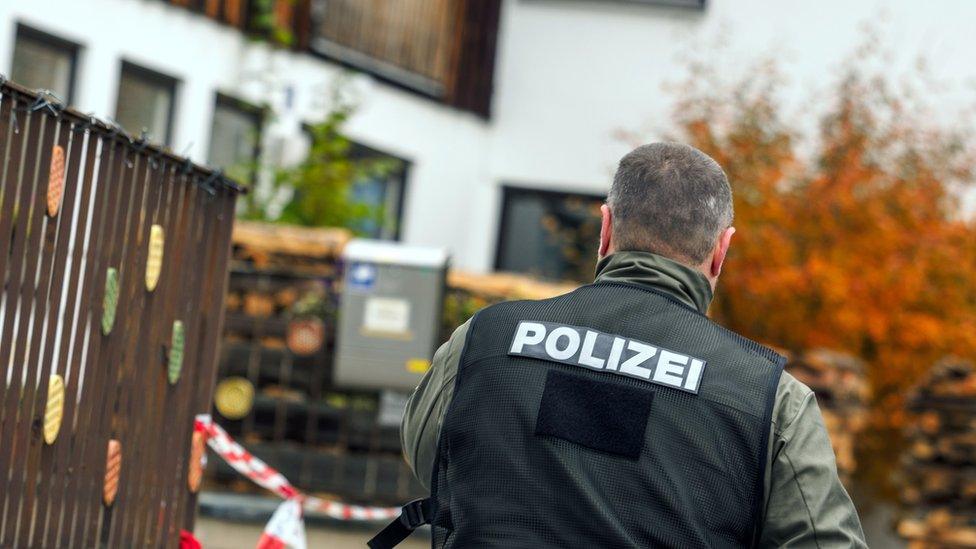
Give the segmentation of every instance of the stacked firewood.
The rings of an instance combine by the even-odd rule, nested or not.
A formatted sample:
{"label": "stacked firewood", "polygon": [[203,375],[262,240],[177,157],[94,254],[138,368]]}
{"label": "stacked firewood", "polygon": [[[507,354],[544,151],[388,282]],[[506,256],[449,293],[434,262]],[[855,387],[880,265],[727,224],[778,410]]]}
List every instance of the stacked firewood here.
{"label": "stacked firewood", "polygon": [[936,365],[927,379],[912,396],[909,405],[915,417],[906,433],[908,445],[904,471],[905,485],[902,491],[903,504],[912,511],[898,525],[898,533],[909,540],[912,547],[976,547],[976,370],[970,362],[951,358]]}
{"label": "stacked firewood", "polygon": [[833,445],[841,480],[847,485],[856,469],[855,444],[858,436],[865,426],[867,418],[868,387],[864,377],[864,363],[854,356],[822,349],[816,349],[789,358],[786,370],[814,391]]}
{"label": "stacked firewood", "polygon": [[[377,504],[402,502],[424,494],[401,456],[397,417],[384,413],[396,408],[383,403],[393,396],[375,392],[345,391],[332,385],[332,360],[343,270],[342,251],[353,235],[342,229],[292,227],[238,220],[235,226],[226,307],[225,328],[213,417],[236,439],[303,489],[322,495]],[[445,337],[479,308],[501,299],[549,297],[573,289],[569,286],[549,285],[518,274],[472,274],[451,270],[445,301]],[[242,491],[257,490],[219,460],[209,473],[209,486]]]}

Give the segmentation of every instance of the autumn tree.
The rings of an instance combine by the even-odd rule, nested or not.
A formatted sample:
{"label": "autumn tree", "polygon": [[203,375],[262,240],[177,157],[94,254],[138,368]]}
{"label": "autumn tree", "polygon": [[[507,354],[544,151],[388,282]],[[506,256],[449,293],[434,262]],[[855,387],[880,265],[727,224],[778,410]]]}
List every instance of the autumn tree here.
{"label": "autumn tree", "polygon": [[783,85],[772,62],[736,82],[720,83],[717,73],[701,65],[694,65],[674,110],[679,129],[676,139],[687,141],[715,158],[726,170],[734,190],[737,232],[712,314],[725,325],[748,336],[793,352],[821,346],[862,356],[873,393],[870,448],[881,448],[904,420],[903,403],[906,392],[933,363],[949,354],[976,359],[976,226],[960,200],[971,189],[976,164],[969,135],[942,122],[908,91],[898,89],[885,77],[868,74],[861,63],[848,64],[831,89],[811,99],[819,111],[819,129],[813,136],[788,122],[780,95]]}

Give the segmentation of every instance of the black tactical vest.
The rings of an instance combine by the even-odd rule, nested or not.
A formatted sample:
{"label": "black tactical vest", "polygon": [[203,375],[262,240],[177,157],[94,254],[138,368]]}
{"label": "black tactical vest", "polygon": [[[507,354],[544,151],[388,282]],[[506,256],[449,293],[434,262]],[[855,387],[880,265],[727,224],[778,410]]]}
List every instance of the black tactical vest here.
{"label": "black tactical vest", "polygon": [[647,288],[618,283],[595,283],[550,300],[506,302],[484,309],[473,320],[460,361],[453,398],[443,423],[432,479],[431,507],[433,547],[486,547],[740,547],[752,545],[757,537],[763,493],[763,474],[774,398],[784,359],[772,351],[716,325],[700,313],[666,295]]}

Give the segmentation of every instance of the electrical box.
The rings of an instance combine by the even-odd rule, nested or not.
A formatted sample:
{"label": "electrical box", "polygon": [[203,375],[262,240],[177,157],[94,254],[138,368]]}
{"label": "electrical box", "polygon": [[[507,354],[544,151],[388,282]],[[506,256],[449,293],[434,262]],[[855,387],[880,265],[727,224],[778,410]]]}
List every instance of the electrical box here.
{"label": "electrical box", "polygon": [[428,369],[439,336],[446,275],[449,258],[446,250],[403,245],[393,242],[357,239],[348,243],[343,251],[344,277],[340,301],[334,372],[334,385],[341,388],[412,390]]}

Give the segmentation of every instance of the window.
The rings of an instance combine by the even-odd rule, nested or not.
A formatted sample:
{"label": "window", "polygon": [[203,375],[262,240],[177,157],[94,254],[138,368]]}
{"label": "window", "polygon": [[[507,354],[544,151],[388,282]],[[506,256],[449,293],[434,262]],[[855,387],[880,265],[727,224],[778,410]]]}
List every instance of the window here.
{"label": "window", "polygon": [[42,32],[23,25],[17,25],[11,73],[12,80],[29,88],[49,90],[69,104],[73,101],[75,76],[79,46],[73,43]]}
{"label": "window", "polygon": [[363,235],[373,238],[392,240],[398,240],[400,236],[401,221],[408,163],[404,160],[361,144],[353,143],[350,150],[350,159],[375,163],[379,168],[377,174],[366,174],[354,182],[352,189],[353,202],[368,205],[379,214],[377,218],[362,221],[359,229]]}
{"label": "window", "polygon": [[[357,164],[353,171],[361,173],[354,181],[351,190],[351,201],[368,207],[372,215],[362,220],[354,227],[348,227],[358,231],[363,237],[388,240],[400,240],[404,199],[406,192],[406,184],[410,163],[406,160],[362,144],[350,141],[346,155],[351,162]],[[311,147],[313,138],[313,125],[303,123],[303,129]]]}
{"label": "window", "polygon": [[264,112],[262,108],[247,103],[218,93],[216,99],[209,149],[208,161],[210,165],[220,168],[231,178],[244,182],[253,182],[256,174],[256,164],[260,153],[261,133]]}
{"label": "window", "polygon": [[701,9],[705,9],[706,0],[613,0],[616,1],[620,1],[639,4],[645,4],[667,6],[684,8]]}
{"label": "window", "polygon": [[584,281],[592,279],[597,257],[600,228],[600,207],[604,200],[602,196],[503,187],[503,202],[495,269],[526,273],[550,279]]}
{"label": "window", "polygon": [[137,136],[144,130],[152,141],[170,145],[177,79],[123,61],[120,78],[116,110],[116,121],[129,132]]}

